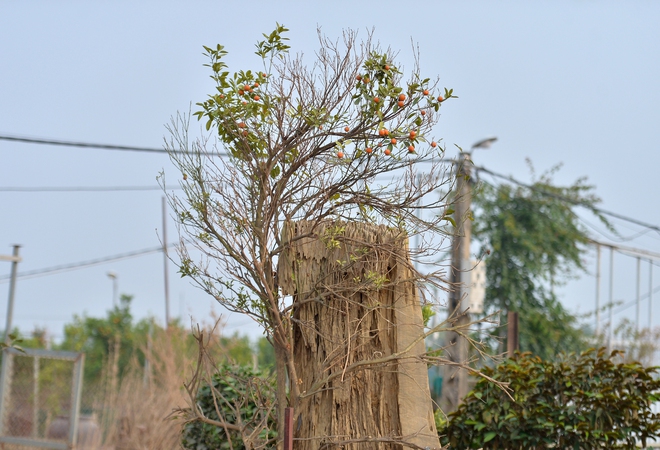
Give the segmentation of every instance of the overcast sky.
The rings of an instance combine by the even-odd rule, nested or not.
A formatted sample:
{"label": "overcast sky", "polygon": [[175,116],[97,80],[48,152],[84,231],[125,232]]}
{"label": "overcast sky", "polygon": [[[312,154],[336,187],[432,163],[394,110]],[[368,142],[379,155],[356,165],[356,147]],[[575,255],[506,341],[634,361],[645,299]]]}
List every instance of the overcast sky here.
{"label": "overcast sky", "polygon": [[[279,22],[290,28],[292,52],[304,52],[311,61],[316,45],[317,26],[330,37],[339,37],[343,29],[371,30],[383,46],[399,51],[404,66],[411,67],[412,44],[419,46],[423,74],[440,77],[441,85],[453,89],[459,98],[445,105],[435,135],[441,136],[450,153],[455,144],[465,148],[483,137],[496,136],[500,139],[490,150],[474,154],[475,164],[530,182],[525,160],[530,157],[539,173],[563,162],[555,182],[566,185],[585,175],[595,187],[604,209],[660,226],[656,196],[660,189],[660,156],[656,134],[660,125],[660,1],[506,1],[400,2],[230,2],[212,1],[178,2],[162,1],[73,2],[0,1],[0,135],[161,148],[168,119],[213,92],[201,46],[225,44],[231,71],[257,66],[254,43]],[[0,254],[10,254],[14,243],[22,244],[19,273],[158,247],[161,229],[161,191],[59,192],[15,192],[6,188],[157,186],[156,177],[161,170],[170,181],[178,178],[166,155],[19,143],[0,140]],[[14,323],[27,333],[36,326],[46,327],[56,340],[75,313],[101,317],[112,304],[112,282],[106,272],[115,271],[120,292],[135,295],[133,310],[138,319],[151,314],[164,321],[163,255],[153,254],[42,277],[18,280]],[[209,315],[214,302],[177,275],[169,266],[172,315],[200,321]],[[590,271],[562,289],[562,300],[574,312],[587,313],[594,308],[595,291],[593,252],[585,256]],[[614,299],[629,301],[635,297],[635,259],[615,255]],[[660,235],[649,232],[622,244],[660,253]],[[227,332],[260,333],[245,317],[228,316]],[[4,328],[7,282],[0,282],[0,328]],[[634,236],[645,230],[615,219],[622,236]],[[602,227],[584,215],[596,239],[609,240]],[[642,294],[648,293],[648,264],[642,274]],[[660,324],[660,296],[658,292],[653,322]],[[0,278],[9,274],[10,263],[1,262]],[[176,240],[174,223],[169,221],[169,241]],[[603,279],[603,297],[607,299],[609,279]],[[634,307],[616,317],[634,317]],[[660,286],[660,270],[656,270],[655,286]],[[647,303],[643,303],[643,321],[647,320]]]}

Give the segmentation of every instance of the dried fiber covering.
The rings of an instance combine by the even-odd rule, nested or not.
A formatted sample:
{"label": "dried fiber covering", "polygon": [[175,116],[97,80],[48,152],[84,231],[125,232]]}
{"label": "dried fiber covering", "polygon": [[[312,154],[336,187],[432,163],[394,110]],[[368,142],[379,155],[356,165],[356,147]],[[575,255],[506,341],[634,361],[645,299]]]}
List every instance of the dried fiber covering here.
{"label": "dried fiber covering", "polygon": [[[383,442],[368,446],[354,441],[369,436],[375,438],[408,436],[409,441],[423,447],[439,448],[429,391],[426,364],[418,358],[425,350],[424,341],[419,339],[423,332],[421,308],[409,257],[407,236],[400,230],[358,222],[326,222],[290,222],[284,229],[283,240],[291,243],[279,258],[278,277],[283,293],[294,297],[294,357],[303,399],[296,411],[296,437],[310,439],[296,443],[296,448],[317,449],[344,441],[346,448],[400,448],[399,444]],[[391,356],[409,349],[400,359]]]}

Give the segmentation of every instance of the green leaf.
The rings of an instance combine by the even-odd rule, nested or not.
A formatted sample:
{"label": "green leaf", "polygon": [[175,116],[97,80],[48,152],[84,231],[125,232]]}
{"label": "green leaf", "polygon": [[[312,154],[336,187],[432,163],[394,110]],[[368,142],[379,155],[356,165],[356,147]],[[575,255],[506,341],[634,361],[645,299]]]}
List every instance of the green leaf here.
{"label": "green leaf", "polygon": [[447,221],[452,224],[453,227],[457,227],[456,221],[450,216],[445,216],[441,218],[443,219],[441,220]]}
{"label": "green leaf", "polygon": [[483,444],[484,443],[486,443],[490,441],[496,437],[498,433],[490,431],[492,432],[487,432],[484,436]]}

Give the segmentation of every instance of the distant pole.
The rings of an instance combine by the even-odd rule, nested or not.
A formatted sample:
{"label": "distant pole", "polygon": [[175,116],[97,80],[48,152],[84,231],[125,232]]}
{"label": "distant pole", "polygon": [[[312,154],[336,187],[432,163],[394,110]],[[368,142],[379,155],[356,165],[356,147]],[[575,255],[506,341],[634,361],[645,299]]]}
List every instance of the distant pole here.
{"label": "distant pole", "polygon": [[636,332],[639,336],[640,328],[640,313],[641,293],[640,295],[641,287],[641,259],[638,255],[637,260],[637,265],[636,269],[637,271],[636,276],[637,274],[636,285]]}
{"label": "distant pole", "polygon": [[653,261],[649,258],[649,293],[648,316],[648,327],[650,332],[652,328],[652,307],[653,285]]}
{"label": "distant pole", "polygon": [[[451,263],[449,276],[451,284],[451,291],[449,295],[448,316],[451,320],[452,326],[459,328],[465,326],[471,322],[467,304],[462,303],[468,293],[468,287],[471,281],[471,261],[470,248],[472,224],[470,216],[472,196],[471,179],[472,165],[471,152],[477,149],[489,149],[493,143],[497,141],[497,137],[490,137],[481,140],[472,145],[470,152],[461,152],[455,165],[455,173],[456,179],[454,209],[455,226],[452,238],[451,253]],[[461,401],[468,394],[468,372],[463,369],[453,369],[445,365],[441,404],[447,414],[457,409]],[[450,360],[460,364],[468,363],[468,340],[458,332],[452,331],[446,334],[447,353]]]}
{"label": "distant pole", "polygon": [[596,282],[596,299],[595,316],[596,324],[595,329],[596,333],[596,339],[598,339],[600,332],[600,295],[601,273],[601,248],[600,244],[596,244],[597,254]]}
{"label": "distant pole", "polygon": [[507,314],[507,353],[509,358],[513,357],[515,353],[519,348],[519,337],[518,314],[517,312],[509,311]]}
{"label": "distant pole", "polygon": [[[470,274],[469,270],[470,254],[471,222],[468,217],[471,205],[471,189],[469,180],[472,162],[469,153],[461,153],[456,169],[456,197],[454,207],[454,215],[456,226],[452,240],[452,256],[450,276],[451,286],[448,314],[452,319],[452,327],[459,327],[464,326],[469,323],[469,315],[466,304],[462,303],[466,294],[467,278]],[[464,369],[451,369],[447,366],[444,379],[442,393],[442,403],[448,412],[456,410],[460,402],[468,392],[467,373]],[[468,356],[468,341],[457,332],[449,332],[447,336],[448,352],[450,360],[457,363],[466,363]]]}
{"label": "distant pole", "polygon": [[33,418],[32,437],[34,438],[38,437],[39,411],[40,406],[39,399],[39,385],[40,363],[40,359],[38,356],[34,356],[33,361],[33,403],[32,420]]}
{"label": "distant pole", "polygon": [[118,276],[116,272],[110,271],[111,272],[107,272],[107,276],[112,280],[112,286],[113,290],[112,299],[113,306],[116,307],[118,304]]}
{"label": "distant pole", "polygon": [[151,382],[151,368],[152,350],[153,328],[153,319],[149,319],[149,326],[147,338],[147,347],[146,351],[144,368],[143,381],[143,386],[146,388],[150,386]]}
{"label": "distant pole", "polygon": [[609,327],[608,340],[607,345],[608,351],[612,351],[613,329],[613,283],[614,261],[614,248],[610,246],[610,267],[609,294]]}
{"label": "distant pole", "polygon": [[165,326],[167,330],[170,322],[169,299],[168,265],[167,235],[167,218],[166,199],[164,195],[162,198],[162,213],[163,233],[162,237],[164,269],[164,284],[165,306]]}
{"label": "distant pole", "polygon": [[9,344],[9,334],[11,334],[11,330],[13,318],[13,309],[14,305],[17,270],[17,266],[21,259],[19,253],[20,245],[14,245],[12,256],[4,259],[12,262],[10,277],[9,293],[8,302],[6,323],[4,340],[5,344]]}

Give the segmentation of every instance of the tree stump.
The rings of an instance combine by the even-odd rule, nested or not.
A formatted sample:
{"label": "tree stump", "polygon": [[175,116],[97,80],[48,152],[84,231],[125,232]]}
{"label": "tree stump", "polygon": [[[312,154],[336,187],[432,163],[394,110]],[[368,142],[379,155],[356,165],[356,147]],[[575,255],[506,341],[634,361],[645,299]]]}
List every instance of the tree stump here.
{"label": "tree stump", "polygon": [[311,450],[340,447],[346,449],[390,449],[406,447],[402,442],[429,448],[440,448],[428,384],[427,364],[419,357],[425,352],[423,322],[420,301],[408,251],[408,239],[403,231],[364,223],[322,222],[301,222],[288,223],[283,234],[283,242],[290,242],[278,261],[278,277],[283,294],[293,296],[294,358],[298,379],[290,381],[299,384],[301,395],[294,416],[294,448]]}

